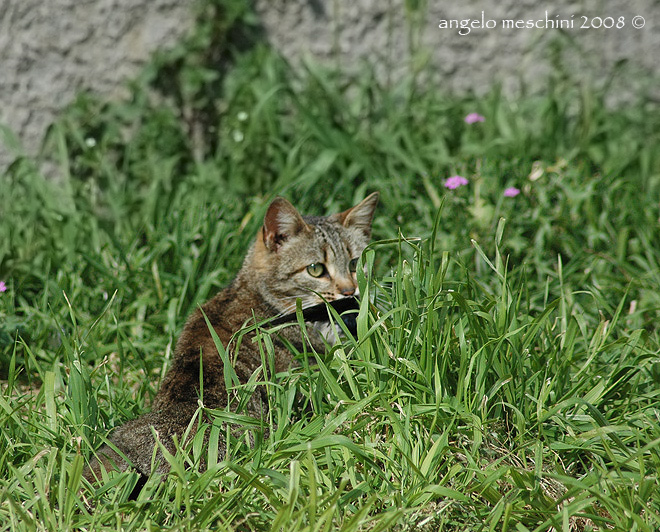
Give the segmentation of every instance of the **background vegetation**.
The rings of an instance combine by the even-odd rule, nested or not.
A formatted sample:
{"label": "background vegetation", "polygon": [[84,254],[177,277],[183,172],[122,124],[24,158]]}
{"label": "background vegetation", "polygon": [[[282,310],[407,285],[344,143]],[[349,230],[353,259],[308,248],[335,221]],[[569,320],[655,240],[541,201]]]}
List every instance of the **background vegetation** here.
{"label": "background vegetation", "polygon": [[[622,109],[607,108],[608,87],[584,86],[557,66],[544,94],[507,99],[496,88],[484,97],[446,94],[435,85],[412,82],[419,72],[395,86],[384,86],[367,67],[356,79],[312,64],[295,71],[260,41],[253,13],[242,2],[202,2],[197,31],[177,48],[158,56],[131,86],[131,99],[110,103],[84,93],[51,129],[43,157],[57,168],[58,180],[44,178],[41,161],[19,158],[1,178],[0,227],[0,526],[4,529],[348,530],[657,530],[660,526],[659,470],[660,464],[660,110],[643,97]],[[80,480],[83,466],[113,427],[147,410],[170,359],[174,342],[187,314],[232,279],[272,197],[286,195],[304,212],[318,214],[342,210],[374,190],[382,192],[371,247],[364,257],[373,274],[361,281],[363,293],[375,296],[378,308],[363,306],[358,319],[358,334],[319,357],[319,367],[279,376],[270,383],[274,429],[254,446],[233,438],[227,456],[209,456],[209,470],[199,471],[200,438],[172,458],[173,472],[165,479],[151,478],[136,501],[128,498],[137,479],[132,473],[114,475],[101,487]],[[469,184],[449,190],[444,181],[457,174]],[[250,426],[250,420],[217,411],[214,416]],[[484,116],[484,122],[465,123],[470,112]],[[514,186],[520,193],[510,198],[503,193]]]}

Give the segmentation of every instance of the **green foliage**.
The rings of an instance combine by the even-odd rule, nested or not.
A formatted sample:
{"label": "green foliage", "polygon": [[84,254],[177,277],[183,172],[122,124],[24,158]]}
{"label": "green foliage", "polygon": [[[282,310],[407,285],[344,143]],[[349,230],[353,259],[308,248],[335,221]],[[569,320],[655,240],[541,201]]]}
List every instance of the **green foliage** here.
{"label": "green foliage", "polygon": [[[1,178],[0,277],[8,289],[0,294],[0,529],[6,530],[103,529],[334,530],[657,530],[660,526],[658,411],[660,407],[660,224],[660,113],[643,100],[618,110],[606,106],[607,90],[585,87],[562,74],[552,74],[546,94],[507,100],[497,88],[485,97],[446,94],[409,81],[387,88],[368,68],[354,80],[312,64],[297,72],[256,40],[256,23],[245,2],[202,2],[198,31],[174,50],[159,55],[130,88],[131,97],[114,103],[83,94],[51,129],[46,156],[56,169],[57,180],[43,177],[39,160],[18,159]],[[192,427],[166,478],[151,477],[136,501],[128,499],[138,479],[134,473],[114,474],[100,487],[81,481],[82,467],[112,428],[146,410],[168,366],[176,337],[188,313],[233,277],[272,197],[284,194],[306,213],[322,214],[343,209],[373,190],[381,191],[372,244],[363,257],[371,276],[359,279],[363,296],[356,334],[317,357],[318,363],[267,380],[272,416],[267,428],[234,412],[207,411],[214,424]],[[226,457],[203,448],[202,431],[229,441]],[[443,181],[456,173],[468,178],[468,185],[449,191]],[[267,329],[260,336],[266,368],[271,344]],[[424,12],[425,2],[406,2],[409,17]],[[480,112],[486,122],[466,125],[465,115]],[[226,429],[225,421],[247,429],[242,438]],[[513,198],[502,195],[512,185],[522,192]],[[239,391],[252,394],[257,378]],[[206,457],[209,469],[199,471],[200,457]]]}

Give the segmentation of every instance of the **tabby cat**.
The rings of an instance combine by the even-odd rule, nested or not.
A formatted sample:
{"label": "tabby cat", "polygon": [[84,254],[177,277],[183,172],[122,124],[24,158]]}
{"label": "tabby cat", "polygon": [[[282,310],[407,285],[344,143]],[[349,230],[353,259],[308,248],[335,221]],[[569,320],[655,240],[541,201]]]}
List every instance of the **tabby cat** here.
{"label": "tabby cat", "polygon": [[[258,343],[252,342],[255,332],[245,333],[236,353],[232,336],[246,324],[258,319],[279,316],[295,311],[297,298],[301,300],[303,308],[356,295],[357,287],[355,272],[359,256],[369,241],[373,214],[378,201],[378,193],[372,193],[359,204],[343,212],[326,217],[303,216],[285,199],[278,197],[269,206],[262,226],[249,250],[241,268],[233,282],[190,316],[177,343],[172,366],[166,375],[152,405],[152,411],[117,428],[110,436],[109,441],[130,460],[131,465],[107,444],[99,449],[84,474],[90,482],[100,478],[101,468],[125,470],[132,465],[144,476],[151,472],[155,445],[154,430],[163,446],[171,453],[175,453],[175,437],[180,441],[198,408],[200,396],[205,407],[224,410],[228,403],[222,359],[217,350],[206,321],[209,321],[223,345],[228,348],[229,360],[235,360],[234,370],[241,384],[245,384],[262,364]],[[282,328],[274,343],[274,371],[283,372],[296,364],[286,342],[302,350],[301,330],[296,326]],[[247,414],[262,420],[269,410],[264,386],[257,386],[246,407]],[[316,351],[325,349],[322,335],[328,327],[311,327],[306,336]],[[170,467],[158,449],[155,456],[157,472],[166,473]],[[219,452],[221,457],[226,448],[221,440]],[[203,377],[200,393],[200,361]]]}

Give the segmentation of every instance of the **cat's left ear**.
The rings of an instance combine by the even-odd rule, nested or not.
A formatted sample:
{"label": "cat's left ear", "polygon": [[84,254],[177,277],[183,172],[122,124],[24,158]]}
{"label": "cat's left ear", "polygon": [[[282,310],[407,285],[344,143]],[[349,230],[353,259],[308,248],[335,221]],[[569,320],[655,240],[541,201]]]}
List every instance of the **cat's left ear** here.
{"label": "cat's left ear", "polygon": [[371,228],[374,212],[379,200],[379,192],[374,192],[368,196],[361,202],[357,205],[347,210],[332,216],[331,218],[335,219],[345,227],[354,227],[362,230],[367,237],[371,237]]}
{"label": "cat's left ear", "polygon": [[263,233],[263,240],[265,245],[269,251],[273,252],[278,250],[282,243],[304,230],[309,229],[302,217],[291,203],[282,197],[276,197],[270,205],[264,218]]}

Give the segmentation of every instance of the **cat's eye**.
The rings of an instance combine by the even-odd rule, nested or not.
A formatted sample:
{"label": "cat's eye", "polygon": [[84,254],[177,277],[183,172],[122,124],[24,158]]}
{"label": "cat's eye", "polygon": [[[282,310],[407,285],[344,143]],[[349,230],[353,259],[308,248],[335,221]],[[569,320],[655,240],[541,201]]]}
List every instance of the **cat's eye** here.
{"label": "cat's eye", "polygon": [[349,270],[351,273],[355,273],[357,269],[358,260],[356,257],[349,262]]}
{"label": "cat's eye", "polygon": [[326,268],[324,264],[320,263],[314,263],[307,266],[307,272],[313,277],[317,278],[323,276],[326,272]]}

